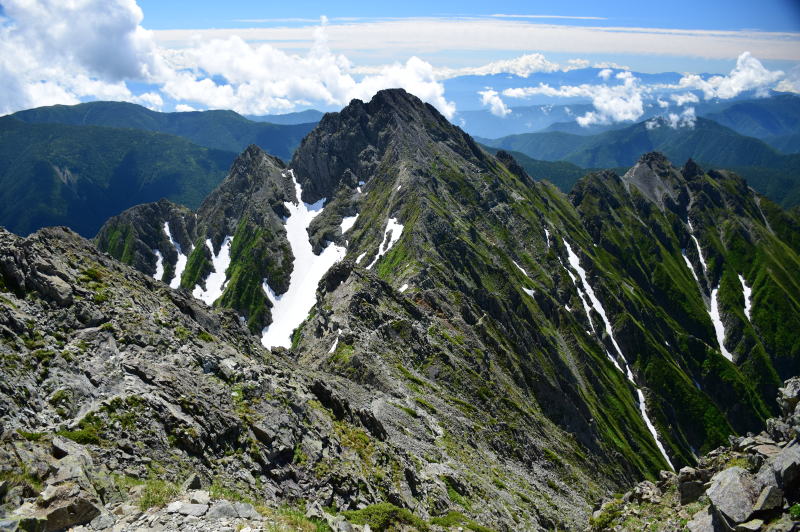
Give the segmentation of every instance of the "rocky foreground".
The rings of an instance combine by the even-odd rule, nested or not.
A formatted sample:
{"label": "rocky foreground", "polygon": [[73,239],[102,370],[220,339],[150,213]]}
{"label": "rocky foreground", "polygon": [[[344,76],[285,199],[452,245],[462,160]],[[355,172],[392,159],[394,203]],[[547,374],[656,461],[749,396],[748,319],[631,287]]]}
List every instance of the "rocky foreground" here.
{"label": "rocky foreground", "polygon": [[800,377],[786,380],[779,392],[778,402],[783,416],[769,419],[764,432],[730,439],[730,446],[716,449],[700,459],[696,467],[683,467],[678,474],[661,470],[658,484],[645,480],[620,497],[604,502],[591,519],[591,530],[688,530],[692,532],[719,532],[723,531],[752,532],[762,531],[785,532],[800,530]]}

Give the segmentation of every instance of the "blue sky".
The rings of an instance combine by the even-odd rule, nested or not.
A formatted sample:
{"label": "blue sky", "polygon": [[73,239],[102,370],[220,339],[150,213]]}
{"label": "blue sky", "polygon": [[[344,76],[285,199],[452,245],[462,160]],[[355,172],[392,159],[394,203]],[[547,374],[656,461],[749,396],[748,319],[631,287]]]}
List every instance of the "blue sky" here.
{"label": "blue sky", "polygon": [[[510,107],[538,101],[580,100],[595,105],[594,113],[583,118],[589,123],[639,119],[642,107],[660,100],[664,110],[703,99],[732,98],[744,93],[766,94],[770,90],[800,92],[800,4],[797,0],[628,2],[577,1],[567,2],[496,1],[492,2],[409,0],[398,2],[269,2],[245,0],[218,2],[145,0],[0,0],[0,114],[37,106],[97,100],[125,100],[163,111],[232,109],[243,114],[275,114],[310,108],[334,111],[355,98],[368,99],[381,88],[402,87],[432,104],[451,119],[461,110],[482,107],[503,118]],[[668,82],[644,82],[645,73],[675,72]]]}
{"label": "blue sky", "polygon": [[[570,20],[573,24],[638,26],[663,28],[730,30],[752,29],[762,31],[800,31],[800,3],[795,0],[742,0],[718,1],[676,0],[667,2],[573,1],[560,3],[536,1],[484,2],[449,0],[432,2],[428,0],[411,0],[400,2],[317,1],[313,2],[266,2],[254,0],[231,0],[224,2],[204,2],[143,0],[138,3],[145,12],[144,26],[153,29],[177,29],[223,27],[233,28],[250,25],[242,20],[285,19],[271,24],[287,24],[286,19],[317,19],[321,16],[367,18],[481,16],[496,14],[550,15],[578,17],[597,17],[604,20]],[[560,19],[548,19],[554,23]]]}

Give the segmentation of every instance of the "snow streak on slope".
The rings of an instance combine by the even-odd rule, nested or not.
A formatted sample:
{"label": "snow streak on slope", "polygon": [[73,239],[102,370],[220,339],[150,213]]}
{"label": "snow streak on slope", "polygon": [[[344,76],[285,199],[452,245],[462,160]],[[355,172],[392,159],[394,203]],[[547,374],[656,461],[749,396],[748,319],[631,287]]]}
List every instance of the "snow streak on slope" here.
{"label": "snow streak on slope", "polygon": [[211,253],[213,270],[205,280],[205,290],[200,285],[196,285],[192,293],[194,297],[203,300],[207,305],[211,306],[223,293],[226,282],[226,271],[230,264],[230,252],[233,236],[226,236],[222,243],[218,254],[214,255],[213,245],[210,239],[206,239],[206,245]]}
{"label": "snow streak on slope", "polygon": [[[513,264],[529,279],[530,279],[529,275],[527,273],[517,262],[512,260]],[[535,290],[523,287],[522,286],[522,290],[528,295],[532,297],[534,296]]]}
{"label": "snow streak on slope", "polygon": [[[596,333],[591,317],[591,312],[590,307],[587,301],[583,291],[579,285],[578,286],[577,280],[574,274],[570,269],[565,267],[565,268],[575,287],[581,301],[583,305],[588,320],[593,333]],[[615,365],[621,370],[621,369],[615,360],[611,357],[610,357]],[[571,312],[568,307],[566,308]]]}
{"label": "snow streak on slope", "polygon": [[354,216],[348,217],[344,217],[341,223],[341,229],[342,235],[351,228],[352,228],[356,221],[359,215],[357,214]]}
{"label": "snow streak on slope", "polygon": [[[657,431],[654,426],[647,413],[644,395],[642,391],[636,384],[631,370],[623,353],[614,336],[610,322],[602,305],[591,286],[590,286],[586,277],[586,271],[581,267],[579,259],[567,241],[563,240],[567,250],[569,262],[578,274],[586,292],[595,310],[600,315],[610,339],[624,368],[624,373],[636,389],[639,406],[642,417],[658,448],[670,468],[675,470],[667,454],[665,449],[659,440]],[[622,372],[622,368],[614,361],[614,357],[609,357]]]}
{"label": "snow streak on slope", "polygon": [[[169,222],[164,222],[164,231],[173,246],[176,250],[178,256],[173,277],[169,284],[171,288],[177,289],[180,285],[182,275],[188,260],[188,256],[183,253],[180,244],[172,237],[170,229]],[[191,252],[190,248],[189,252]]]}
{"label": "snow streak on slope", "polygon": [[344,257],[346,249],[331,243],[318,255],[314,254],[307,230],[312,220],[322,212],[326,199],[324,198],[313,204],[307,204],[302,201],[302,189],[295,177],[293,171],[289,170],[294,184],[297,203],[289,202],[284,203],[290,214],[285,223],[287,236],[294,258],[289,287],[285,293],[277,296],[264,279],[262,287],[273,306],[271,311],[273,322],[262,331],[262,344],[268,348],[275,346],[291,347],[291,334],[307,317],[316,300],[316,291],[319,281],[332,265]]}
{"label": "snow streak on slope", "polygon": [[[710,297],[709,306],[707,309],[708,313],[714,327],[720,351],[728,360],[733,361],[732,354],[725,348],[724,341],[726,336],[724,326],[721,319],[717,295],[719,287],[718,286],[712,290]],[[707,266],[698,240],[694,235],[694,230],[690,220],[687,217],[687,224],[690,230],[690,235],[696,246],[698,254],[703,270],[704,275],[707,279]],[[684,257],[696,280],[697,277],[688,259],[684,253]],[[746,299],[746,307],[747,305],[747,297]],[[698,279],[698,286],[700,284]]]}
{"label": "snow streak on slope", "polygon": [[397,290],[402,293],[403,292],[407,290],[409,286],[407,283],[405,283]]}
{"label": "snow streak on slope", "polygon": [[744,312],[748,320],[751,321],[752,301],[752,292],[751,288],[747,285],[745,280],[742,275],[738,275],[740,282],[742,286],[744,299]]}
{"label": "snow streak on slope", "polygon": [[398,222],[396,218],[389,218],[384,233],[384,238],[378,250],[378,253],[372,262],[365,268],[371,269],[383,255],[387,253],[391,248],[399,239],[402,233],[404,226]]}
{"label": "snow streak on slope", "polygon": [[701,247],[698,240],[695,236],[693,227],[691,222],[687,217],[687,222],[690,232],[690,236],[694,242],[697,250],[699,259],[703,269],[703,273],[707,276],[707,265],[704,258]]}
{"label": "snow streak on slope", "polygon": [[681,250],[681,252],[682,256],[688,268],[696,282],[699,283],[699,279],[697,276],[693,266],[690,261],[686,253],[686,249],[685,248]]}
{"label": "snow streak on slope", "polygon": [[734,361],[732,355],[726,348],[724,344],[725,334],[724,324],[722,323],[718,303],[718,288],[714,288],[711,293],[710,300],[710,307],[709,314],[711,318],[722,354],[730,361]]}
{"label": "snow streak on slope", "polygon": [[163,257],[159,250],[152,250],[156,256],[156,271],[153,277],[157,280],[161,280],[164,274]]}

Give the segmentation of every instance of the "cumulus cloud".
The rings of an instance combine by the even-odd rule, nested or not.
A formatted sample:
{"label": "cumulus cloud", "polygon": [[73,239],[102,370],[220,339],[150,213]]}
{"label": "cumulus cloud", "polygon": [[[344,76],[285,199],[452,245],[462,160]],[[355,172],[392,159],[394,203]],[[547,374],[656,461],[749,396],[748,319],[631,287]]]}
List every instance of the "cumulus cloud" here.
{"label": "cumulus cloud", "polygon": [[481,97],[482,104],[489,107],[491,113],[496,116],[503,117],[511,113],[511,109],[509,109],[500,97],[498,92],[492,89],[488,88],[486,90],[477,92]]}
{"label": "cumulus cloud", "polygon": [[673,129],[685,128],[692,129],[695,127],[696,121],[695,107],[688,107],[679,114],[677,113],[670,113],[664,116],[655,117],[645,122],[645,126],[649,131],[663,126]]}
{"label": "cumulus cloud", "polygon": [[289,54],[268,44],[254,46],[236,36],[199,43],[194,47],[172,53],[169,61],[177,70],[165,80],[162,90],[173,99],[205,107],[232,109],[244,114],[262,114],[278,111],[288,111],[301,104],[320,103],[327,105],[344,105],[354,98],[368,100],[379,90],[387,88],[403,88],[435,106],[449,119],[455,114],[455,105],[444,98],[444,85],[437,80],[432,65],[414,56],[405,62],[387,65],[357,81],[351,74],[352,65],[345,56],[332,53],[327,47],[324,29],[317,28],[317,40],[306,55]]}
{"label": "cumulus cloud", "polygon": [[577,123],[584,127],[594,124],[604,124],[623,121],[634,121],[644,114],[643,94],[644,90],[640,85],[638,79],[628,71],[618,72],[614,78],[622,82],[614,85],[604,83],[599,85],[583,84],[576,86],[565,85],[558,88],[542,83],[535,87],[513,88],[504,90],[502,94],[507,97],[518,98],[524,98],[536,95],[571,98],[579,97],[590,98],[594,107],[594,111],[590,111],[576,118]]}
{"label": "cumulus cloud", "polygon": [[622,65],[614,62],[603,61],[605,62],[598,62],[593,65],[594,68],[608,69],[627,70],[632,70],[629,66]]}
{"label": "cumulus cloud", "polygon": [[[381,67],[371,74],[355,79],[352,64],[344,55],[331,53],[327,43],[326,18],[313,31],[313,44],[306,54],[292,54],[266,44],[251,44],[236,35],[221,39],[194,39],[189,45],[179,49],[165,49],[156,45],[151,33],[140,26],[144,15],[134,0],[42,0],[37,2],[10,0],[2,2],[7,18],[0,28],[0,115],[25,108],[59,103],[73,104],[85,99],[127,100],[158,110],[163,107],[165,95],[185,107],[232,109],[248,115],[290,111],[301,105],[346,105],[352,98],[369,99],[377,91],[386,88],[403,88],[435,106],[450,119],[455,114],[455,105],[444,97],[444,88],[430,64],[416,57]],[[129,81],[142,81],[157,89],[138,95],[133,94],[125,83]],[[527,68],[535,68],[532,61]]]}
{"label": "cumulus cloud", "polygon": [[[443,67],[436,70],[437,76],[441,79],[448,79],[459,76],[472,75],[478,76],[500,74],[511,74],[525,78],[529,77],[531,74],[543,72],[547,73],[560,71],[564,72],[589,67],[590,61],[578,58],[567,60],[566,64],[561,64],[547,60],[542,53],[532,53],[519,56],[511,59],[495,61],[477,67],[451,68]],[[357,68],[356,71],[362,73],[375,73],[375,67],[369,68]]]}
{"label": "cumulus cloud", "polygon": [[688,103],[695,103],[699,102],[699,98],[696,94],[689,92],[684,93],[676,93],[670,95],[670,99],[674,101],[678,106],[682,106]]}
{"label": "cumulus cloud", "polygon": [[130,100],[133,96],[125,84],[125,80],[147,80],[161,73],[162,65],[150,33],[139,25],[144,15],[133,0],[76,0],[68,2],[57,0],[43,0],[36,2],[20,0],[8,0],[3,3],[6,18],[0,28],[0,75],[4,89],[0,95],[0,115],[23,108],[58,103],[75,103],[86,97],[99,99]]}
{"label": "cumulus cloud", "polygon": [[605,80],[608,80],[613,73],[613,70],[609,69],[610,68],[605,68],[598,72],[598,77],[599,77]]}
{"label": "cumulus cloud", "polygon": [[781,70],[771,71],[766,69],[760,61],[748,52],[744,52],[738,57],[736,65],[727,76],[715,76],[705,79],[696,74],[688,74],[681,78],[677,86],[670,87],[685,89],[696,89],[702,91],[705,99],[719,98],[724,99],[730,99],[746,91],[755,90],[757,95],[765,96],[774,84],[786,75]]}

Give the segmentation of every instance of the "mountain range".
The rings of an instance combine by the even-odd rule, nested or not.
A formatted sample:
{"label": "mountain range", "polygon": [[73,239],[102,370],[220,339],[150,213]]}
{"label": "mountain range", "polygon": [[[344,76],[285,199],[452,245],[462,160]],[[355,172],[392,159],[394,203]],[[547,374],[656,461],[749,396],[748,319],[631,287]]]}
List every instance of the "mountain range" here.
{"label": "mountain range", "polygon": [[630,167],[642,152],[657,150],[675,160],[696,159],[704,164],[734,169],[747,179],[757,190],[786,206],[797,205],[800,200],[800,154],[784,155],[757,138],[743,136],[711,120],[698,117],[688,125],[672,124],[665,118],[654,118],[623,128],[587,136],[555,131],[514,135],[497,139],[478,139],[492,148],[518,151],[534,159],[550,161],[567,161],[584,168]]}
{"label": "mountain range", "polygon": [[314,124],[279,125],[253,122],[231,111],[216,111],[177,113],[158,113],[137,105],[119,102],[93,102],[71,106],[54,106],[23,111],[0,119],[0,182],[3,192],[0,196],[0,224],[17,234],[26,235],[42,227],[65,224],[86,237],[93,237],[106,219],[136,204],[166,198],[194,209],[220,183],[238,153],[252,143],[286,159]]}
{"label": "mountain range", "polygon": [[[165,200],[135,206],[108,220],[91,243],[64,228],[44,229],[26,238],[0,232],[0,323],[4,336],[0,348],[0,455],[12,468],[0,480],[14,479],[15,496],[0,500],[10,512],[64,527],[103,517],[103,529],[139,519],[125,504],[148,508],[188,490],[207,488],[215,499],[272,503],[301,501],[309,514],[384,530],[396,526],[513,530],[584,529],[595,501],[665,469],[678,471],[739,434],[758,432],[777,411],[773,398],[800,360],[800,218],[759,193],[733,172],[702,167],[690,158],[676,166],[661,152],[641,154],[622,175],[607,169],[580,178],[568,195],[547,181],[535,179],[504,149],[492,155],[430,105],[397,88],[325,115],[285,162],[252,144],[237,157],[225,178],[195,209]],[[167,510],[206,513],[212,505],[189,501]]]}

